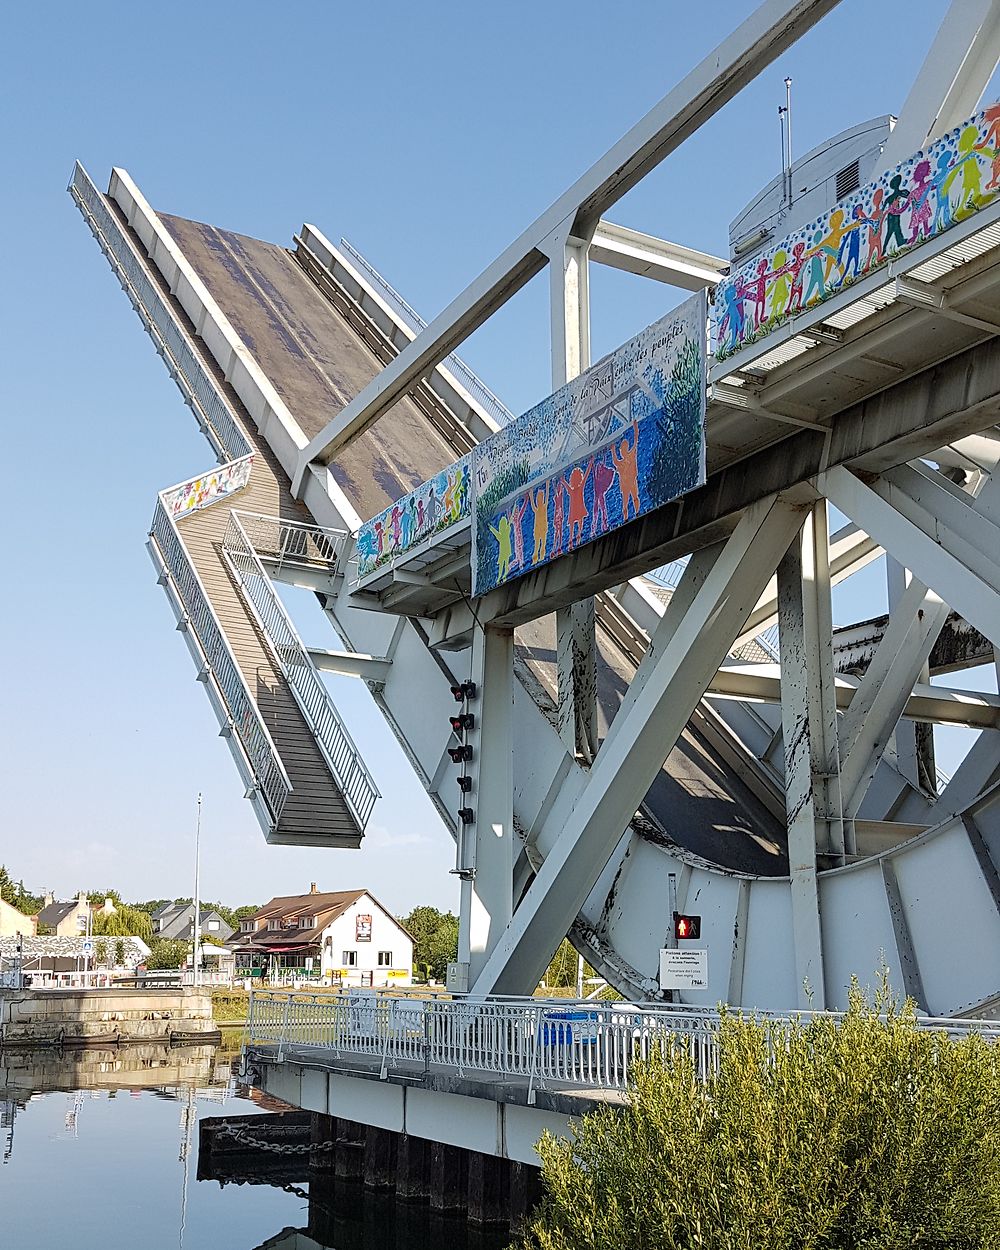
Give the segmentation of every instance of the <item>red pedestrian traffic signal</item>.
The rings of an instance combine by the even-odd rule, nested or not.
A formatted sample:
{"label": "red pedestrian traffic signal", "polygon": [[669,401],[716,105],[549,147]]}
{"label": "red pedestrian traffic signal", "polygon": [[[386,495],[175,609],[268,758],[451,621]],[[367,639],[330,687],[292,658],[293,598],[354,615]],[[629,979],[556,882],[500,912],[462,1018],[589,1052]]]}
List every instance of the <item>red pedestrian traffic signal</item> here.
{"label": "red pedestrian traffic signal", "polygon": [[701,916],[682,914],[674,912],[674,936],[676,940],[691,939],[700,939],[701,931]]}

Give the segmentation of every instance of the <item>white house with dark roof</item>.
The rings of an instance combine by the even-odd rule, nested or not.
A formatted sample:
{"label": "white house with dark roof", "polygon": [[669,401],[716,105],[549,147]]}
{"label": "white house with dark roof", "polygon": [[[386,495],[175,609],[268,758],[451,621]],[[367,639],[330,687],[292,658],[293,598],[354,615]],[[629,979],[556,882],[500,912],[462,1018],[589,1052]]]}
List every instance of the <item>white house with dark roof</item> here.
{"label": "white house with dark roof", "polygon": [[240,933],[229,944],[237,954],[237,972],[258,970],[265,975],[315,977],[354,986],[406,986],[412,983],[413,939],[391,913],[367,889],[321,893],[313,882],[307,895],[274,897],[251,917],[241,921]]}
{"label": "white house with dark roof", "polygon": [[[193,903],[181,904],[169,903],[161,906],[152,916],[154,934],[158,939],[193,940],[194,932],[195,907]],[[199,917],[200,931],[203,938],[222,944],[226,944],[235,931],[215,910],[202,908]]]}
{"label": "white house with dark roof", "polygon": [[49,933],[54,936],[67,937],[77,936],[86,933],[90,922],[91,910],[86,893],[80,892],[75,899],[63,902],[55,900],[51,893],[47,893],[44,898],[44,904],[36,917],[37,927],[40,933]]}

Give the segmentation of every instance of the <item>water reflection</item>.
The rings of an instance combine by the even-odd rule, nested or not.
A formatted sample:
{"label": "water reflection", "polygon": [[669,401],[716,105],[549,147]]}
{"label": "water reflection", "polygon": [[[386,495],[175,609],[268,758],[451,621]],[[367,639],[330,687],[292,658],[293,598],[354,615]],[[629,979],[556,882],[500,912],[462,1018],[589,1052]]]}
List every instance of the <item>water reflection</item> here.
{"label": "water reflection", "polygon": [[198,1122],[205,1117],[274,1111],[281,1105],[234,1082],[231,1052],[208,1046],[175,1048],[153,1045],[71,1051],[0,1051],[0,1206],[4,1247],[73,1245],[76,1250],[255,1250],[259,1247],[320,1250],[501,1250],[508,1238],[467,1228],[463,1220],[437,1216],[425,1206],[406,1207],[391,1196],[367,1193],[361,1185],[325,1177],[312,1179],[304,1161],[286,1175],[262,1165],[255,1174],[197,1175]]}

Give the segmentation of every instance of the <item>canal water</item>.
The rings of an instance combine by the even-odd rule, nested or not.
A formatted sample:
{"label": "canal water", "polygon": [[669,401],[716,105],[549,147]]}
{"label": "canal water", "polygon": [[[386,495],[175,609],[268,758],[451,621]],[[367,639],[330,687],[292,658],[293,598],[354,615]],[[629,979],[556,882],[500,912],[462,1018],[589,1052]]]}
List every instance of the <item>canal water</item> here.
{"label": "canal water", "polygon": [[509,1239],[469,1229],[462,1220],[437,1218],[424,1207],[409,1207],[356,1185],[326,1182],[311,1193],[308,1178],[282,1188],[251,1175],[226,1183],[198,1178],[198,1122],[205,1117],[280,1112],[281,1106],[234,1082],[232,1052],[211,1047],[134,1046],[105,1050],[0,1052],[0,1247],[18,1250],[36,1247],[57,1250],[340,1250],[500,1250]]}

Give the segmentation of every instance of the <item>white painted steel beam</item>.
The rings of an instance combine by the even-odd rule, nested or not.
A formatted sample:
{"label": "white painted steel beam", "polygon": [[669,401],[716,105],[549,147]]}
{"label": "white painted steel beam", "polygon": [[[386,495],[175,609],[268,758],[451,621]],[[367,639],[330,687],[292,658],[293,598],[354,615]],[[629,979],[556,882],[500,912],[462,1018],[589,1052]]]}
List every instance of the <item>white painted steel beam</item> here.
{"label": "white painted steel beam", "polygon": [[589,258],[594,262],[694,292],[717,284],[729,267],[730,261],[603,220],[597,226],[589,250]]}
{"label": "white painted steel beam", "polygon": [[881,156],[878,172],[890,169],[936,139],[976,111],[983,93],[1000,59],[1000,4],[995,0],[953,0],[903,106]]}
{"label": "white painted steel beam", "polygon": [[[809,513],[797,541],[793,543],[778,570],[779,615],[786,798],[791,857],[792,828],[795,824],[804,847],[807,822],[814,868],[816,851],[836,857],[839,863],[850,846],[845,844],[840,787],[840,760],[832,640],[832,609],[830,597],[829,543],[826,502],[818,500]],[[808,974],[800,968],[800,980]]]}
{"label": "white painted steel beam", "polygon": [[384,681],[392,664],[392,659],[353,652],[321,648],[307,648],[308,655],[318,670],[373,681]]}
{"label": "white painted steel beam", "polygon": [[456,299],[310,442],[300,457],[292,487],[297,494],[310,461],[330,462],[338,448],[365,430],[430,369],[439,363],[546,264],[542,243],[564,223],[578,238],[590,232],[605,212],[839,2],[835,0],[765,0],[753,13],[601,158]]}
{"label": "white painted steel beam", "polygon": [[[1000,729],[1000,697],[990,692],[932,685],[916,681],[905,702],[901,716],[912,721],[935,724],[954,725],[976,729]],[[706,694],[714,698],[733,699],[776,705],[781,702],[781,681],[779,665],[747,665],[721,668],[711,681]],[[851,710],[857,698],[860,682],[840,674],[834,683],[838,712],[846,713]]]}
{"label": "white painted steel beam", "polygon": [[841,728],[842,776],[845,816],[856,817],[884,753],[950,610],[937,594],[915,578],[910,581],[897,605],[890,613],[889,625],[855,693]]}
{"label": "white painted steel beam", "polygon": [[[586,597],[559,610],[556,616],[557,654],[557,701],[560,735],[568,751],[590,762],[597,748],[596,620],[593,597]],[[552,385],[556,391],[590,366],[590,317],[588,239],[571,235],[564,223],[542,246],[549,258]]]}
{"label": "white painted steel beam", "polygon": [[815,723],[810,697],[812,684],[817,683],[818,651],[815,634],[807,622],[809,610],[802,536],[798,535],[778,567],[779,630],[782,638],[782,732],[784,747],[784,775],[795,977],[799,1007],[809,1006],[808,993],[819,994],[819,1008],[825,1007],[822,943],[817,882],[817,782],[818,755],[813,742]]}
{"label": "white painted steel beam", "polygon": [[680,621],[664,617],[670,637],[665,646],[657,630],[640,670],[640,690],[631,705],[619,711],[577,800],[508,927],[473,986],[473,993],[531,993],[544,967],[578,913],[651,784],[730,647],[732,641],[801,524],[802,510],[777,497],[747,510]]}
{"label": "white painted steel beam", "polygon": [[[962,507],[967,516],[951,515],[947,521],[883,478],[868,486],[846,468],[835,468],[822,475],[820,485],[827,498],[876,538],[889,552],[896,551],[915,575],[994,643],[1000,645],[1000,568],[995,561],[1000,552],[1000,529],[967,504]],[[939,490],[936,502],[942,505],[947,492]],[[993,550],[992,557],[980,549],[980,544]]]}
{"label": "white painted steel beam", "polygon": [[[882,548],[869,536],[852,523],[848,523],[830,537],[828,558],[831,586],[837,585],[884,554]],[[743,631],[734,643],[734,651],[749,642],[760,633],[777,623],[777,584],[774,578],[768,585],[760,601],[751,614]]]}
{"label": "white painted steel beam", "polygon": [[454,775],[467,774],[474,778],[473,790],[463,794],[455,784],[455,810],[466,807],[475,814],[472,823],[458,822],[458,869],[461,881],[459,959],[470,964],[470,980],[476,977],[509,922],[513,911],[513,871],[515,859],[513,816],[514,777],[513,772],[514,743],[513,630],[476,629],[472,649],[472,680],[477,684],[477,697],[455,707],[476,717],[474,727],[465,733],[464,741],[472,747],[473,759],[463,767],[454,766]]}

